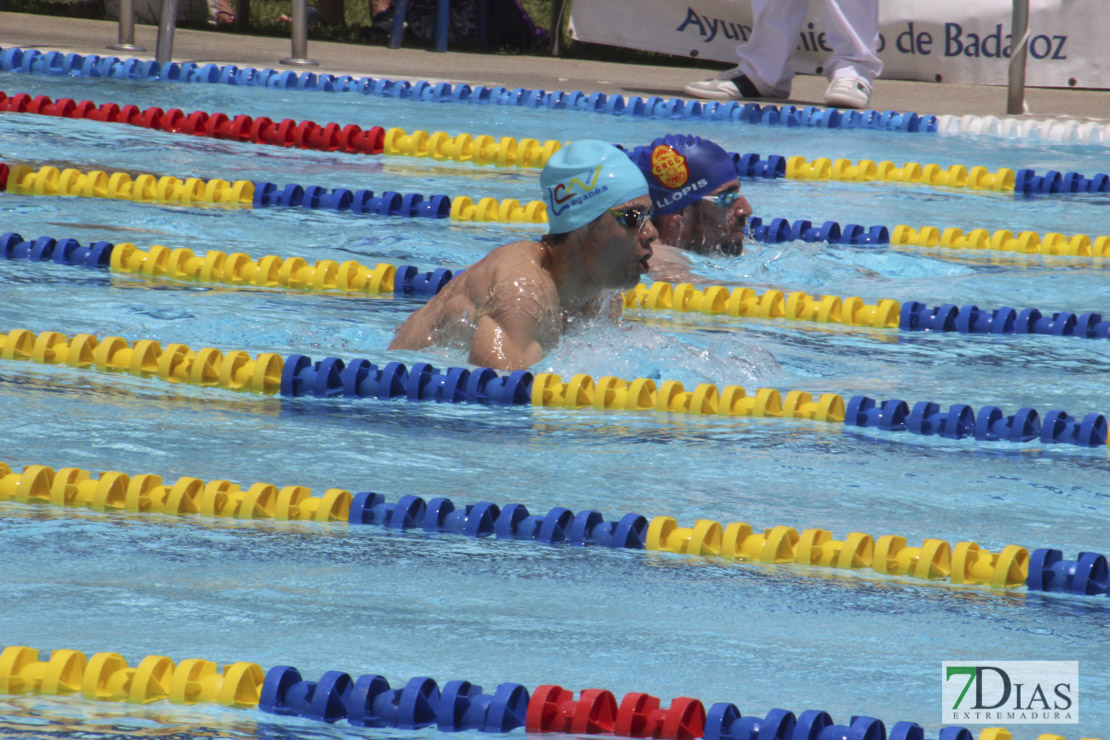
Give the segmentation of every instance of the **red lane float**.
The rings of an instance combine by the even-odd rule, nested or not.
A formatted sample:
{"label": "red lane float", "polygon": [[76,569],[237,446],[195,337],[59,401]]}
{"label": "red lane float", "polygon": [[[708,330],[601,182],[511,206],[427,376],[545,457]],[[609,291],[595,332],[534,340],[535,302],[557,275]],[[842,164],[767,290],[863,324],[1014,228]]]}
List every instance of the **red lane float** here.
{"label": "red lane float", "polygon": [[526,728],[528,732],[557,732],[577,734],[612,734],[616,720],[617,704],[614,696],[610,691],[599,689],[589,689],[581,691],[581,698],[575,702],[572,692],[556,685],[544,685],[537,688],[532,694],[526,717]]}
{"label": "red lane float", "polygon": [[295,148],[375,155],[383,152],[385,132],[379,125],[365,130],[354,124],[343,126],[336,123],[318,124],[312,121],[282,120],[276,123],[267,117],[252,118],[246,115],[230,116],[222,112],[212,113],[197,111],[186,113],[179,109],[165,110],[155,107],[143,110],[134,105],[120,106],[114,103],[96,104],[87,100],[78,102],[64,97],[55,101],[44,95],[33,97],[24,93],[8,96],[0,91],[0,111],[45,115],[110,123],[119,123],[171,133],[181,133],[224,140]]}
{"label": "red lane float", "polygon": [[614,733],[619,736],[641,738],[649,737],[670,740],[686,740],[703,737],[706,717],[706,711],[700,701],[687,697],[674,698],[669,709],[660,709],[660,699],[645,693],[634,692],[625,695],[618,710]]}
{"label": "red lane float", "polygon": [[627,693],[618,707],[615,697],[610,691],[598,689],[582,690],[579,700],[575,700],[572,692],[556,685],[542,685],[532,693],[526,717],[527,732],[556,732],[576,734],[610,734],[621,737],[642,738],[655,738],[661,740],[690,740],[704,737],[706,711],[701,701],[687,697],[675,698],[668,709],[661,708],[659,698],[640,692]]}

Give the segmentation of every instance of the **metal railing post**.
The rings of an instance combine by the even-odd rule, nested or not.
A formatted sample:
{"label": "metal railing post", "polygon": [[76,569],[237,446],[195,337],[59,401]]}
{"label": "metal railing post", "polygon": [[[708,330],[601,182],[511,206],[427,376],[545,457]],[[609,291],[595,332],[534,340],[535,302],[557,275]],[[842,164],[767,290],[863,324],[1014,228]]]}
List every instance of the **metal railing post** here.
{"label": "metal railing post", "polygon": [[160,20],[156,44],[156,59],[161,65],[172,61],[173,39],[176,22],[177,8],[177,0],[162,0]]}
{"label": "metal railing post", "polygon": [[557,57],[561,55],[560,45],[561,25],[564,4],[563,0],[552,0],[551,5],[551,11],[550,32],[552,37],[551,42],[551,55]]}
{"label": "metal railing post", "polygon": [[134,0],[120,0],[120,12],[118,34],[118,43],[109,45],[105,48],[114,50],[127,51],[146,51],[145,47],[139,46],[134,43]]}
{"label": "metal railing post", "polygon": [[293,0],[293,56],[281,60],[281,64],[295,64],[301,67],[316,67],[317,63],[309,57],[309,21],[308,12],[304,0]]}
{"label": "metal railing post", "polygon": [[305,0],[293,0],[292,13],[292,22],[291,57],[280,59],[280,64],[304,66],[318,66],[317,62],[307,57],[307,9]]}
{"label": "metal railing post", "polygon": [[1009,67],[1007,110],[1008,115],[1021,115],[1025,113],[1024,97],[1025,87],[1025,72],[1028,46],[1029,30],[1028,26],[1029,16],[1029,0],[1013,0],[1013,7],[1011,37],[1011,59]]}

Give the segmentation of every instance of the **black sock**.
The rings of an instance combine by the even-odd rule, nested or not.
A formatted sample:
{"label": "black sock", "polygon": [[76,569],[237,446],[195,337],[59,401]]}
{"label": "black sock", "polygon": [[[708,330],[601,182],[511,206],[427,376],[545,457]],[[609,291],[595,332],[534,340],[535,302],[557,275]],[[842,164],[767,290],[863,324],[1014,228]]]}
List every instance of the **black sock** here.
{"label": "black sock", "polygon": [[744,98],[762,97],[762,94],[746,75],[741,75],[731,80],[736,86]]}

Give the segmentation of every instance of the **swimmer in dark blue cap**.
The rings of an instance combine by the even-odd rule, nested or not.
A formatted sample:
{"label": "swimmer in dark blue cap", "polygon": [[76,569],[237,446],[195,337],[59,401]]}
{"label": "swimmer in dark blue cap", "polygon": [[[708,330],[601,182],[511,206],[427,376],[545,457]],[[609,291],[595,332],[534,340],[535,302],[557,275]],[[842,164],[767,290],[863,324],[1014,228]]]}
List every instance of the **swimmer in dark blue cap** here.
{"label": "swimmer in dark blue cap", "polygon": [[654,207],[653,222],[659,233],[661,245],[656,245],[656,258],[652,260],[653,275],[676,259],[662,245],[704,254],[718,252],[732,256],[741,255],[743,248],[743,230],[747,219],[752,213],[751,206],[740,192],[740,185],[731,156],[715,142],[692,135],[667,135],[636,151],[635,161],[647,179]]}
{"label": "swimmer in dark blue cap", "polygon": [[499,369],[524,369],[536,363],[558,341],[571,319],[598,315],[607,307],[616,314],[622,304],[608,300],[616,290],[633,288],[647,271],[657,233],[651,221],[651,202],[645,177],[624,152],[601,141],[579,140],[553,154],[540,176],[550,231],[538,241],[522,241],[499,247],[455,278],[400,326],[389,348],[415,350],[435,345],[468,349],[471,364]]}

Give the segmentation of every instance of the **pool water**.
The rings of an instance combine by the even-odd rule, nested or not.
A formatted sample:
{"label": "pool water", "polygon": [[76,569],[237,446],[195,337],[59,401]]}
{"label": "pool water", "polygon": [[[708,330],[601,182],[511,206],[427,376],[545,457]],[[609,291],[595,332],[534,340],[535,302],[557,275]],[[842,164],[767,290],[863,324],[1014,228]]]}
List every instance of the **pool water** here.
{"label": "pool water", "polygon": [[[296,666],[310,680],[329,670],[383,674],[396,686],[411,678],[592,688],[735,703],[744,714],[823,708],[844,725],[853,714],[919,722],[933,738],[940,728],[940,662],[946,660],[1079,660],[1081,687],[1079,725],[1008,726],[1020,740],[1048,731],[1072,738],[1106,736],[1110,727],[1110,600],[950,585],[860,572],[458,537],[333,524],[217,520],[84,511],[0,502],[2,644],[119,652],[132,663],[149,654]],[[406,495],[601,511],[610,520],[629,512],[655,516],[830,529],[838,540],[853,531],[976,543],[994,552],[1009,544],[1106,553],[1110,548],[1110,462],[1106,448],[948,440],[802,421],[308,398],[285,400],[68,368],[1,361],[0,420],[6,463],[234,480]],[[633,311],[618,324],[578,325],[533,371],[811,391],[1044,411],[1110,412],[1107,342],[1072,338],[920,333]],[[1084,172],[1105,171],[1105,148],[989,139],[624,119],[583,113],[388,101],[359,95],[112,80],[94,81],[0,73],[0,90],[124,104],[525,138],[601,138],[632,147],[672,131],[709,136],[731,151]],[[388,352],[392,331],[419,302],[182,283],[42,263],[0,262],[0,331],[19,328],[263,352],[463,366],[459,351]],[[0,232],[222,251],[462,269],[499,243],[541,235],[542,227],[374,217],[298,209],[186,208],[78,198],[40,198],[1,194]],[[964,305],[1110,312],[1110,260],[890,247],[752,243],[741,258],[695,257],[691,266],[701,283]],[[162,174],[531,200],[539,197],[536,171],[232,144],[109,124],[26,115],[2,115],[0,145],[4,161]],[[742,183],[757,215],[857,223],[1110,234],[1110,202],[1104,194],[1029,198],[925,187],[776,180]],[[370,730],[204,706],[95,704],[78,698],[0,697],[0,733],[17,737],[433,737],[441,733]]]}

